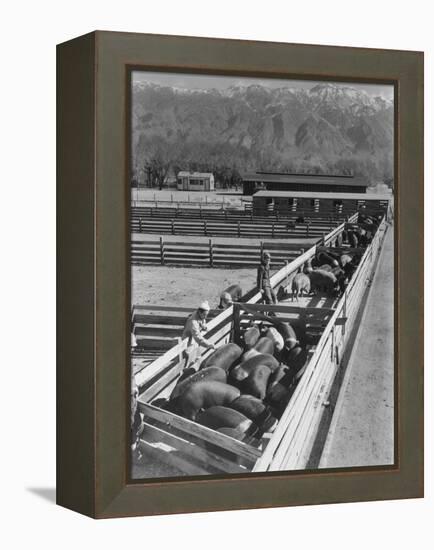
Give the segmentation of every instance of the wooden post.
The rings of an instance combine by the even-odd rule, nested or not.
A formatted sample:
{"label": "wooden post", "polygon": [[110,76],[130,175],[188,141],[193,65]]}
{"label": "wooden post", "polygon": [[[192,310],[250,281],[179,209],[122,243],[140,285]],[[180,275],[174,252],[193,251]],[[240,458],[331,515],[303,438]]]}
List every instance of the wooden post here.
{"label": "wooden post", "polygon": [[139,218],[139,233],[142,233],[142,218]]}
{"label": "wooden post", "polygon": [[288,270],[289,264],[289,260],[286,260],[286,272],[285,285],[285,289],[288,285],[289,269]]}
{"label": "wooden post", "polygon": [[207,236],[207,221],[205,220],[203,224],[204,226],[204,235]]}
{"label": "wooden post", "polygon": [[164,257],[164,245],[163,238],[164,237],[160,236],[160,253],[161,265],[164,265],[165,260]]}
{"label": "wooden post", "polygon": [[171,223],[171,230],[173,236],[175,234],[175,230],[174,221],[172,218]]}
{"label": "wooden post", "polygon": [[335,339],[335,325],[333,325],[332,330],[331,336],[332,340],[331,347],[331,358],[330,356],[331,362],[334,362],[334,357]]}
{"label": "wooden post", "polygon": [[[343,317],[346,318],[347,316],[347,289],[345,289],[344,294],[343,314]],[[342,328],[342,336],[345,336],[345,323],[343,323]]]}
{"label": "wooden post", "polygon": [[238,237],[239,237],[241,236],[241,232],[240,221],[238,221]]}
{"label": "wooden post", "polygon": [[153,217],[153,210],[151,206],[150,209],[150,216]]}
{"label": "wooden post", "polygon": [[182,339],[181,337],[177,337],[178,345],[178,357],[179,363],[182,363],[183,359],[183,351],[181,347]]}
{"label": "wooden post", "polygon": [[210,263],[210,267],[213,267],[213,246],[212,239],[209,239],[209,253]]}
{"label": "wooden post", "polygon": [[273,221],[272,226],[272,238],[274,238],[274,232],[275,226]]}
{"label": "wooden post", "polygon": [[234,303],[233,306],[233,311],[234,333],[234,342],[238,344],[240,343],[240,306],[238,303]]}

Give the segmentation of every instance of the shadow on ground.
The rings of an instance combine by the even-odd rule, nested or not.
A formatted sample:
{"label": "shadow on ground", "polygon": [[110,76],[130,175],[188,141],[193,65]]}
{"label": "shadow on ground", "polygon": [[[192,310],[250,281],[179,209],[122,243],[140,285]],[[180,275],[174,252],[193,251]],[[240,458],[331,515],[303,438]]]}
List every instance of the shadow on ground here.
{"label": "shadow on ground", "polygon": [[26,490],[31,493],[45,500],[54,504],[56,503],[56,489],[51,487],[27,487]]}

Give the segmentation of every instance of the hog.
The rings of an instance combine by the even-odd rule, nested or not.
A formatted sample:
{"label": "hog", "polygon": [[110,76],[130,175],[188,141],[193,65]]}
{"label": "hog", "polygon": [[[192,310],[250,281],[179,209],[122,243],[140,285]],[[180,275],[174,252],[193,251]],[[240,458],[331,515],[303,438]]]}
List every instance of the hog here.
{"label": "hog", "polygon": [[302,273],[297,273],[292,281],[292,301],[294,301],[294,296],[298,302],[298,295],[303,296],[304,292],[307,296],[310,292],[311,288],[310,279],[306,274]]}
{"label": "hog", "polygon": [[331,295],[336,288],[337,282],[337,278],[333,274],[326,271],[320,270],[312,270],[309,274],[312,289],[319,291],[323,291]]}

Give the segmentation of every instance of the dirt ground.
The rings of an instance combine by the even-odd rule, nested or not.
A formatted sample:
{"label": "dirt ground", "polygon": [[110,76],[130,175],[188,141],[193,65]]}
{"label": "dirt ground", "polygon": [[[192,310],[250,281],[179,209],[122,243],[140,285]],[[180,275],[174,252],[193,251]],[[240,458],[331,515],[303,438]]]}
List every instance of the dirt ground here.
{"label": "dirt ground", "polygon": [[226,191],[220,190],[212,192],[192,191],[180,191],[176,189],[166,189],[162,190],[154,189],[139,189],[133,188],[131,192],[131,199],[133,203],[138,205],[142,202],[165,201],[161,203],[162,207],[166,201],[175,203],[182,202],[187,207],[186,203],[190,202],[192,207],[199,202],[203,205],[215,203],[224,203],[225,207],[239,208],[243,206],[245,202],[251,202],[251,196],[243,196],[241,191],[237,191],[234,189]]}
{"label": "dirt ground", "polygon": [[[132,303],[136,305],[162,305],[188,307],[207,299],[212,307],[218,304],[221,292],[229,286],[236,283],[240,284],[244,294],[249,291],[256,285],[256,268],[225,269],[220,268],[162,266],[147,266],[132,266]],[[306,250],[315,243],[317,239],[276,239],[272,242],[283,242],[298,245]],[[165,241],[178,241],[182,238],[184,242],[209,242],[207,237],[164,235]],[[234,239],[221,237],[213,239],[215,243],[226,243],[259,244],[260,239]],[[134,240],[158,240],[160,235],[133,234]],[[274,269],[272,275],[278,270]]]}
{"label": "dirt ground", "polygon": [[203,300],[208,300],[212,308],[218,305],[220,293],[231,284],[240,283],[243,293],[250,290],[256,283],[256,269],[225,269],[193,268],[166,266],[132,266],[132,303],[136,305],[161,305],[187,307],[195,307]]}

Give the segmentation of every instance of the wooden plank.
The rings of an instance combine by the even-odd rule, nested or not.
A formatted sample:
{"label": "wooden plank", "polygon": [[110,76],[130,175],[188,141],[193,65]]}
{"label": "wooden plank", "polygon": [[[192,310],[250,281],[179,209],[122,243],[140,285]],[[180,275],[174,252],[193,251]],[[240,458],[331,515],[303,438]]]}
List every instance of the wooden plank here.
{"label": "wooden plank", "polygon": [[239,307],[240,309],[250,313],[263,312],[272,311],[276,313],[297,313],[301,315],[309,314],[316,315],[320,312],[325,315],[332,315],[335,313],[335,309],[331,308],[302,307],[301,306],[283,305],[259,304],[239,303]]}
{"label": "wooden plank", "polygon": [[172,316],[164,315],[142,314],[133,312],[133,323],[140,324],[155,324],[175,326],[184,326],[185,323],[188,316]]}
{"label": "wooden plank", "polygon": [[183,363],[177,363],[164,374],[156,379],[156,381],[148,386],[145,390],[140,393],[141,399],[146,402],[149,402],[156,398],[159,394],[171,384],[175,382],[179,378],[180,374],[183,369]]}
{"label": "wooden plank", "polygon": [[177,450],[182,452],[186,460],[192,459],[198,462],[202,468],[208,469],[211,466],[220,473],[246,473],[246,469],[235,462],[226,459],[185,439],[151,424],[145,423],[145,429],[141,439],[146,441],[163,442]]}
{"label": "wooden plank", "polygon": [[161,337],[174,339],[182,335],[183,330],[183,326],[174,327],[164,326],[153,326],[148,325],[144,326],[136,326],[134,331],[136,336]]}
{"label": "wooden plank", "polygon": [[[139,440],[139,447],[142,453],[147,457],[149,456],[157,464],[161,463],[166,464],[170,467],[174,468],[181,472],[182,474],[195,476],[200,475],[208,475],[211,473],[216,473],[194,464],[173,452],[169,452],[158,447],[157,444],[152,445],[143,440]],[[140,466],[132,466],[138,470]]]}
{"label": "wooden plank", "polygon": [[142,348],[149,347],[161,347],[161,349],[168,349],[168,347],[172,347],[177,340],[172,337],[167,337],[167,338],[163,336],[159,337],[155,336],[148,337],[144,336],[140,336],[137,340],[137,345]]}
{"label": "wooden plank", "polygon": [[254,463],[261,455],[260,451],[253,447],[213,430],[167,411],[160,409],[142,401],[139,396],[138,403],[139,409],[145,416],[174,427],[186,433],[220,447],[241,457]]}
{"label": "wooden plank", "polygon": [[[188,307],[171,306],[153,305],[145,305],[133,304],[133,312],[142,311],[159,311],[164,312],[162,311],[181,312],[192,313],[194,310],[194,308]],[[215,312],[220,310],[212,310]]]}

